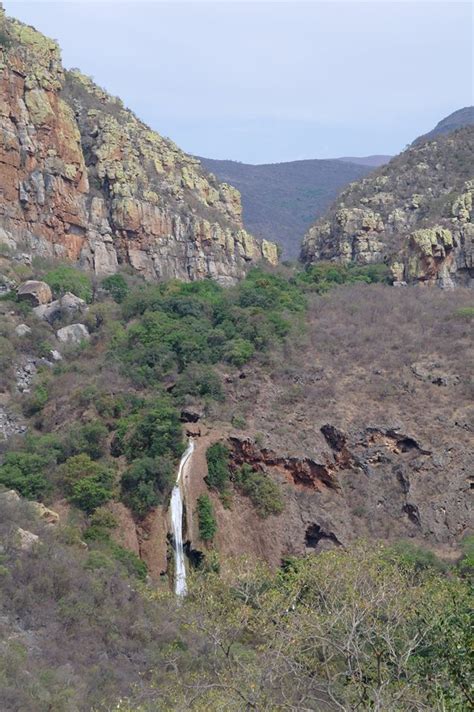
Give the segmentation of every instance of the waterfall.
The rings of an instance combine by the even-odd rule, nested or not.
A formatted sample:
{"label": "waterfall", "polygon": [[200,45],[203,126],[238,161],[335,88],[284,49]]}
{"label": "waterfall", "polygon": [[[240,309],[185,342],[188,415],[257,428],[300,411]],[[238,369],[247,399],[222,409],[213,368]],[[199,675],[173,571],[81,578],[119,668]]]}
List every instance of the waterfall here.
{"label": "waterfall", "polygon": [[183,498],[180,483],[185,467],[193,452],[194,448],[194,442],[190,437],[188,446],[182,456],[175,485],[172,491],[170,507],[171,513],[171,519],[174,542],[175,554],[175,593],[179,596],[183,596],[187,593],[186,578],[186,573],[183,543]]}

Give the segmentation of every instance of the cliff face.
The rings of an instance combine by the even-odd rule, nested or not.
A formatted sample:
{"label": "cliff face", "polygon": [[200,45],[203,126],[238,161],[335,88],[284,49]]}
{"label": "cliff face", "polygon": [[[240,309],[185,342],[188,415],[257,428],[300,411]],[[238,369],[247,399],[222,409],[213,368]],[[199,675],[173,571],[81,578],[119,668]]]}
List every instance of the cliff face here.
{"label": "cliff face", "polygon": [[102,275],[115,272],[119,263],[129,264],[148,279],[167,278],[196,279],[209,276],[225,283],[242,276],[248,264],[263,259],[277,263],[276,246],[266,241],[259,242],[242,228],[240,194],[230,186],[219,184],[201,170],[199,163],[143,124],[117,99],[110,96],[77,71],[64,72],[57,44],[29,27],[5,17],[0,9],[0,241],[29,253],[74,261]]}
{"label": "cliff face", "polygon": [[372,175],[349,186],[332,207],[325,218],[315,223],[305,236],[302,249],[302,259],[309,263],[319,260],[331,260],[366,264],[384,261],[390,265],[395,282],[416,282],[434,284],[445,287],[457,284],[469,284],[474,268],[473,260],[474,216],[473,206],[474,188],[473,172],[474,150],[474,126],[469,126],[451,133],[438,135],[435,140],[415,144]]}

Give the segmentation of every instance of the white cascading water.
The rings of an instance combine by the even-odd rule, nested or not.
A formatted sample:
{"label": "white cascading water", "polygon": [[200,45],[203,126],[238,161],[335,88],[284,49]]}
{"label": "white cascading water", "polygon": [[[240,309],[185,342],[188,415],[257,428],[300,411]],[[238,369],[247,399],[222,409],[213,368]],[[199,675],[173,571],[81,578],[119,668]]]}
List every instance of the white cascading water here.
{"label": "white cascading water", "polygon": [[185,562],[182,531],[183,531],[183,498],[180,483],[186,464],[191,457],[194,449],[194,443],[192,439],[189,439],[189,443],[181,459],[175,485],[172,491],[170,507],[175,553],[175,593],[179,596],[184,596],[187,591]]}

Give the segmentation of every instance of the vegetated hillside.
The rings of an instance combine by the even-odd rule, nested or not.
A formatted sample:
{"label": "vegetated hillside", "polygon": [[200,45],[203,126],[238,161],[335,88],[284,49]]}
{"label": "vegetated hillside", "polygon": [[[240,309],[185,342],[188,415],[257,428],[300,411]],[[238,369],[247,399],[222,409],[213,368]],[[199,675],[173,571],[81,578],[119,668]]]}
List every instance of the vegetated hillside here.
{"label": "vegetated hillside", "polygon": [[[470,595],[467,577],[472,569],[472,552],[467,552],[458,565],[447,567],[434,557],[410,547],[387,548],[361,545],[351,551],[330,552],[303,560],[289,560],[276,576],[264,566],[240,560],[223,562],[195,573],[188,596],[177,604],[172,592],[138,581],[100,549],[99,541],[85,549],[76,526],[42,524],[32,508],[0,492],[0,540],[2,544],[0,591],[0,704],[3,712],[88,712],[92,710],[130,712],[182,711],[307,710],[331,712],[359,704],[408,712],[417,709],[454,712],[469,707],[469,633]],[[22,545],[19,530],[38,538],[27,546]]]}
{"label": "vegetated hillside", "polygon": [[258,522],[241,498],[230,516],[216,499],[215,505],[218,522],[217,545],[235,554],[240,549],[255,551],[276,565],[288,553],[300,556],[329,547],[347,546],[358,537],[395,540],[408,538],[447,554],[457,538],[472,529],[469,488],[474,466],[471,446],[473,422],[471,367],[472,294],[463,288],[450,292],[395,289],[376,284],[343,286],[309,300],[305,332],[287,341],[282,354],[275,354],[266,367],[248,365],[242,378],[234,378],[223,410],[241,430],[227,437],[231,472],[247,461],[262,472],[269,472],[282,489],[285,503],[284,513]]}
{"label": "vegetated hillside", "polygon": [[392,157],[391,155],[383,155],[377,154],[364,157],[341,157],[336,160],[363,165],[375,168],[385,164],[389,162]]}
{"label": "vegetated hillside", "polygon": [[197,161],[145,125],[115,97],[109,95],[77,70],[64,72],[57,44],[30,27],[5,17],[4,10],[0,8],[0,89],[1,121],[0,144],[0,240],[11,247],[20,247],[26,253],[73,261],[102,275],[115,272],[119,264],[126,264],[148,279],[167,278],[195,279],[210,276],[222,282],[231,282],[243,275],[247,266],[260,260],[277,261],[276,247],[268,242],[260,243],[242,228],[240,194],[229,185],[220,185],[203,172]]}
{"label": "vegetated hillside", "polygon": [[468,106],[454,112],[439,122],[434,129],[416,139],[413,143],[416,145],[433,139],[442,134],[450,133],[461,128],[474,125],[474,106]]}
{"label": "vegetated hillside", "polygon": [[473,274],[474,214],[473,206],[474,186],[474,125],[448,133],[439,133],[435,139],[415,144],[367,177],[350,185],[332,206],[325,217],[318,220],[305,236],[302,248],[302,259],[307,263],[328,260],[366,264],[384,262],[390,267],[394,281],[428,283],[448,287],[458,284],[469,284]]}
{"label": "vegetated hillside", "polygon": [[230,182],[238,188],[242,197],[243,219],[245,226],[258,237],[276,241],[281,247],[283,258],[295,260],[298,256],[302,238],[316,216],[323,214],[332,201],[347,184],[365,175],[372,169],[368,166],[349,163],[344,160],[306,160],[271,164],[253,165],[230,161],[199,158],[203,167],[217,177],[219,181]]}
{"label": "vegetated hillside", "polygon": [[[394,289],[384,284],[387,277],[384,266],[352,267],[319,264],[303,272],[275,274],[254,270],[240,284],[227,290],[211,281],[150,285],[119,275],[107,278],[100,287],[70,268],[27,265],[12,260],[10,275],[43,277],[60,299],[34,312],[11,294],[3,298],[2,422],[8,451],[0,468],[0,481],[27,496],[40,497],[50,504],[63,499],[89,516],[105,504],[119,517],[124,540],[158,574],[167,572],[167,503],[186,432],[198,435],[187,496],[187,540],[194,551],[206,551],[196,510],[200,496],[210,497],[216,520],[215,546],[222,555],[249,553],[277,566],[286,555],[301,555],[325,545],[346,545],[360,537],[409,538],[453,553],[469,524],[466,496],[471,462],[469,368],[471,297],[468,289],[446,294]],[[217,441],[225,448],[213,460],[214,473],[209,472],[208,449]],[[92,304],[79,303],[63,292],[74,292]]]}
{"label": "vegetated hillside", "polygon": [[[434,292],[389,287],[384,266],[316,265],[303,272],[254,270],[239,284],[226,290],[211,280],[146,284],[136,276],[116,274],[99,283],[86,273],[19,254],[4,254],[0,265],[21,288],[0,299],[1,435],[0,485],[47,506],[30,508],[13,495],[0,494],[1,709],[10,712],[117,710],[131,712],[256,709],[334,711],[356,705],[409,712],[414,708],[457,712],[469,698],[469,558],[469,475],[472,471],[472,395],[469,391],[469,356],[473,311],[470,291]],[[197,450],[185,491],[187,522],[184,533],[190,562],[200,565],[190,580],[190,595],[178,605],[168,587],[172,559],[166,511],[186,433],[194,435]],[[48,301],[46,287],[20,285],[27,277],[43,278],[58,301]],[[26,295],[41,295],[47,308],[34,311]],[[75,334],[81,324],[80,337],[65,343],[63,333]]]}

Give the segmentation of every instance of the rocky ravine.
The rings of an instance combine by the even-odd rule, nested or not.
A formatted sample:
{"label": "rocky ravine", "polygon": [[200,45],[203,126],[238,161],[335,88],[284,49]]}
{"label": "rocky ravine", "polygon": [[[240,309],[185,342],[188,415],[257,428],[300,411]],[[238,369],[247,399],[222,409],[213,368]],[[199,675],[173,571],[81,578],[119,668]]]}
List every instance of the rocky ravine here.
{"label": "rocky ravine", "polygon": [[115,272],[119,264],[128,264],[147,279],[166,278],[195,279],[209,276],[228,284],[243,275],[247,266],[262,259],[277,263],[277,247],[267,241],[259,242],[242,228],[240,194],[229,185],[221,184],[203,172],[199,163],[144,124],[116,98],[110,96],[78,71],[64,72],[57,44],[30,27],[6,18],[0,6],[0,242],[27,253],[73,261],[102,275]]}
{"label": "rocky ravine", "polygon": [[468,285],[474,273],[473,251],[474,235],[474,212],[473,208],[474,186],[474,126],[467,126],[450,133],[436,135],[434,139],[418,142],[368,177],[352,184],[344,191],[325,217],[317,222],[305,236],[302,249],[302,258],[307,263],[323,260],[369,264],[383,261],[389,265],[395,282],[426,283],[448,288],[457,284]]}

